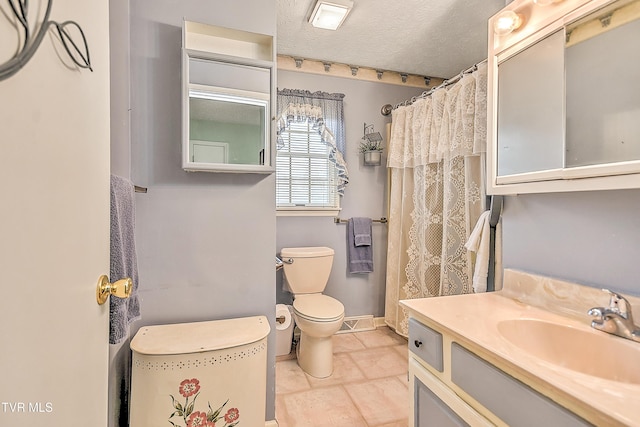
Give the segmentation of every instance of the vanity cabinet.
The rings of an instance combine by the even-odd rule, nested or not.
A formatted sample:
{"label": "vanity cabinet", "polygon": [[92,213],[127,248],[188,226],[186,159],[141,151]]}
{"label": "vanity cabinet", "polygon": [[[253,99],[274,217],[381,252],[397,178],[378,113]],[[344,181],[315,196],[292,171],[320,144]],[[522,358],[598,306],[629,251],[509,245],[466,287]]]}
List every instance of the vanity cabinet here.
{"label": "vanity cabinet", "polygon": [[415,358],[410,355],[409,364],[409,387],[411,391],[409,427],[459,427],[463,426],[484,427],[495,426],[491,422],[462,399]]}
{"label": "vanity cabinet", "polygon": [[441,333],[421,323],[414,318],[409,318],[409,389],[411,389],[409,427],[429,427],[494,426],[488,420],[447,386],[445,378],[449,373],[446,367],[450,364],[446,361],[447,348],[442,346],[446,341]]}
{"label": "vanity cabinet", "polygon": [[510,426],[536,427],[543,426],[584,427],[591,425],[551,400],[471,352],[454,341],[451,345],[451,381],[496,416]]}
{"label": "vanity cabinet", "polygon": [[418,408],[415,419],[415,425],[419,427],[466,427],[470,426],[418,379],[416,379],[415,382],[416,391],[415,389],[416,408]]}
{"label": "vanity cabinet", "polygon": [[[640,50],[635,47],[635,40],[640,39],[640,0],[582,0],[555,2],[545,7],[528,0],[515,0],[489,20],[488,83],[488,194],[510,194],[607,189],[640,188],[640,93],[635,84],[640,68]],[[514,11],[522,20],[521,26],[508,35],[497,35],[492,28],[504,11]]]}
{"label": "vanity cabinet", "polygon": [[267,173],[274,172],[272,143],[275,130],[271,117],[275,100],[275,69],[273,37],[269,36],[207,25],[200,23],[185,21],[183,26],[182,99],[183,110],[182,149],[182,166],[185,171]]}
{"label": "vanity cabinet", "polygon": [[410,391],[412,389],[410,427],[471,426],[501,426],[524,427],[551,426],[584,427],[592,425],[537,391],[472,352],[450,335],[426,326],[413,317],[410,318],[409,341],[410,354],[409,361]]}

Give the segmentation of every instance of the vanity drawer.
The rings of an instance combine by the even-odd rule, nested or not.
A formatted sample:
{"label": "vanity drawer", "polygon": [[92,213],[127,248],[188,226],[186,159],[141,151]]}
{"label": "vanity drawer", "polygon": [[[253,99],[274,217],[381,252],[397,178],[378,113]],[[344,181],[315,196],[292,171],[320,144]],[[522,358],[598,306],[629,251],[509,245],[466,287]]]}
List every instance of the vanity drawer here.
{"label": "vanity drawer", "polygon": [[567,427],[584,427],[592,425],[563,407],[487,362],[456,343],[452,343],[451,352],[451,380],[458,386],[509,426],[518,427],[560,426]]}
{"label": "vanity drawer", "polygon": [[409,350],[415,354],[421,359],[429,365],[440,372],[443,372],[443,340],[441,334],[422,324],[413,318],[409,318]]}

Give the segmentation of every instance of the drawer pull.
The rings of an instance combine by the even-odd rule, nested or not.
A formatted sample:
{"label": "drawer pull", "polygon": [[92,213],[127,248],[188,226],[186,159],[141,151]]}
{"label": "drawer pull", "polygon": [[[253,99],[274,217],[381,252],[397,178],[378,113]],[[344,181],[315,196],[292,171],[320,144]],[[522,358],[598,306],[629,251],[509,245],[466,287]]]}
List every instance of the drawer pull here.
{"label": "drawer pull", "polygon": [[416,340],[415,339],[414,344],[416,347],[420,347],[422,345],[422,341]]}

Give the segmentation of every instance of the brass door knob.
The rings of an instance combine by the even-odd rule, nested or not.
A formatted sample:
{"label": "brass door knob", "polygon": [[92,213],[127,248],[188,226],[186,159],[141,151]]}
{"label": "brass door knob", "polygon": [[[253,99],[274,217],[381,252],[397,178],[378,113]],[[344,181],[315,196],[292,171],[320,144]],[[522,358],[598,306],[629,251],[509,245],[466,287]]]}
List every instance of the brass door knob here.
{"label": "brass door knob", "polygon": [[105,303],[110,295],[120,298],[128,298],[131,294],[133,286],[133,281],[129,278],[120,279],[114,283],[110,283],[108,277],[105,275],[101,275],[97,285],[96,295],[98,304],[101,305]]}

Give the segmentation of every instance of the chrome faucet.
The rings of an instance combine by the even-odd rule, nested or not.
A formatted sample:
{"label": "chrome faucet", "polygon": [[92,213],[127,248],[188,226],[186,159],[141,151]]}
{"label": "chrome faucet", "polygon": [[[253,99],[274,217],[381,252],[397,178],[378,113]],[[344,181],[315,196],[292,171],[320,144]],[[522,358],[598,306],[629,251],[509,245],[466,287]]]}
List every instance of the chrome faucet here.
{"label": "chrome faucet", "polygon": [[609,307],[594,307],[589,310],[588,314],[595,317],[591,324],[593,328],[625,338],[638,342],[640,342],[640,327],[636,326],[633,320],[632,308],[628,300],[618,293],[605,289],[602,290],[610,295]]}

